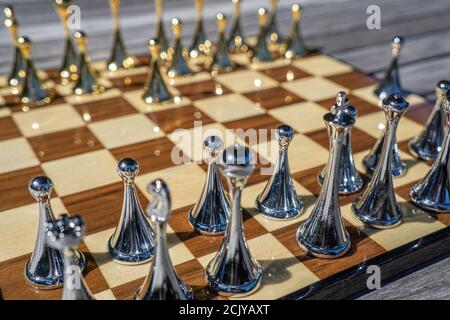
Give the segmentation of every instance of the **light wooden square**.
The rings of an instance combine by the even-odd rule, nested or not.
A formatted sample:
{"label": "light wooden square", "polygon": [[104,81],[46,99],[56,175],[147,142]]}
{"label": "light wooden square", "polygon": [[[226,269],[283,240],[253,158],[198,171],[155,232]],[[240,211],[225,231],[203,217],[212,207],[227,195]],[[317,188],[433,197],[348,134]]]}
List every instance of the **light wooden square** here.
{"label": "light wooden square", "polygon": [[286,89],[299,96],[309,101],[318,101],[328,99],[336,96],[339,91],[348,91],[345,87],[337,85],[337,84],[324,78],[316,77],[309,77],[283,83],[282,86]]}
{"label": "light wooden square", "polygon": [[122,146],[158,138],[164,136],[163,131],[153,122],[143,114],[139,113],[126,116],[95,122],[88,125],[89,129],[93,132],[105,147],[110,149]]}
{"label": "light wooden square", "polygon": [[109,289],[102,291],[94,295],[96,300],[116,300],[116,298],[113,293],[110,289]]}
{"label": "light wooden square", "polygon": [[62,196],[79,192],[102,186],[116,182],[121,181],[116,172],[117,162],[115,158],[106,150],[99,150],[83,154],[47,162],[41,165],[48,176],[53,180],[57,193]]}
{"label": "light wooden square", "polygon": [[19,112],[13,114],[13,118],[24,136],[31,137],[79,127],[84,126],[84,122],[80,115],[76,111],[73,107],[67,104],[61,104],[38,109],[27,112]]}
{"label": "light wooden square", "polygon": [[319,55],[311,57],[295,60],[293,63],[294,66],[312,75],[325,77],[349,72],[352,71],[351,66],[343,63],[331,57],[324,55]]}
{"label": "light wooden square", "polygon": [[169,78],[168,82],[169,82],[170,85],[175,86],[185,85],[202,81],[206,81],[211,79],[211,77],[210,73],[206,72],[199,72],[197,73],[196,73],[191,76],[185,77],[181,77]]}
{"label": "light wooden square", "polygon": [[241,93],[272,88],[278,86],[278,82],[267,76],[257,71],[251,70],[242,70],[231,73],[227,73],[223,74],[217,76],[216,80],[224,85],[228,88],[237,93]]}
{"label": "light wooden square", "polygon": [[313,102],[303,102],[287,106],[273,109],[269,110],[269,114],[281,121],[283,123],[289,125],[297,131],[304,133],[314,131],[325,128],[325,126],[322,119],[324,114],[326,113],[326,110],[317,104]]}
{"label": "light wooden square", "polygon": [[127,100],[131,105],[139,111],[143,113],[153,112],[160,111],[188,105],[192,102],[187,98],[178,96],[179,93],[172,88],[175,95],[173,102],[160,103],[150,104],[145,103],[142,97],[143,93],[143,90],[130,91],[123,94],[123,98]]}
{"label": "light wooden square", "polygon": [[0,174],[3,173],[26,168],[38,165],[39,161],[35,154],[33,150],[26,139],[22,137],[18,138],[0,141]]}

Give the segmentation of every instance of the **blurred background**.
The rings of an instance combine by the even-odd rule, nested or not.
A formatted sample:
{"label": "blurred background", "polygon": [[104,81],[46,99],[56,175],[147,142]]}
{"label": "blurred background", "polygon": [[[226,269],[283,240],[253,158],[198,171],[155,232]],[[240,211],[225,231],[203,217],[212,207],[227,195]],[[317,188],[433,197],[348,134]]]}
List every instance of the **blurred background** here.
{"label": "blurred background", "polygon": [[[389,62],[390,56],[389,42],[394,35],[403,35],[407,40],[400,59],[403,84],[410,91],[432,98],[436,82],[450,76],[450,0],[280,0],[278,12],[279,26],[283,33],[288,33],[290,28],[290,6],[295,3],[300,3],[304,8],[304,16],[302,22],[303,33],[309,46],[322,48],[323,51],[347,62],[368,73],[380,77]],[[59,66],[61,60],[63,32],[51,0],[0,0],[0,5],[13,4],[21,26],[21,33],[30,36],[34,43],[34,60],[38,68],[47,68]],[[122,0],[121,12],[123,33],[127,47],[132,54],[143,54],[147,53],[146,40],[155,34],[155,15],[154,2],[150,0]],[[93,60],[104,59],[108,56],[112,38],[112,24],[108,0],[77,0],[73,2],[81,8],[81,27],[90,36],[89,53]],[[185,24],[184,37],[184,44],[189,45],[192,35],[194,16],[194,0],[164,0],[165,20],[168,32],[170,19],[174,17],[180,17]],[[232,5],[231,0],[206,0],[204,11],[205,28],[211,40],[216,39],[215,13],[225,12],[231,21]],[[255,35],[257,31],[256,9],[261,6],[270,7],[269,0],[242,0],[242,23],[246,35]],[[0,29],[0,73],[8,73],[12,57],[10,37],[2,22]],[[379,5],[382,27],[378,30],[368,30],[366,23],[368,17],[367,8],[371,5]]]}

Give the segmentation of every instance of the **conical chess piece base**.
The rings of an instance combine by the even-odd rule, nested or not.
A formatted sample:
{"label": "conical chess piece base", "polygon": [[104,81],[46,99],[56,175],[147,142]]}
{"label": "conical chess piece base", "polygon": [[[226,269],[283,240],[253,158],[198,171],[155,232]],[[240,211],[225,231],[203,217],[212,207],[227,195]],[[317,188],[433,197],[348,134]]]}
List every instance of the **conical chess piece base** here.
{"label": "conical chess piece base", "polygon": [[26,60],[25,65],[25,77],[22,82],[22,89],[20,93],[20,102],[26,104],[37,105],[41,105],[51,102],[52,96],[42,83],[42,81],[38,78],[37,73],[35,69],[31,60]]}
{"label": "conical chess piece base", "polygon": [[136,61],[133,57],[129,56],[126,50],[120,30],[115,30],[113,44],[110,57],[107,64],[110,71],[115,71],[119,69],[129,69],[135,66]]}
{"label": "conical chess piece base", "polygon": [[61,82],[64,85],[68,84],[71,81],[76,80],[77,76],[76,77],[77,65],[77,56],[74,44],[72,38],[68,35],[65,40],[65,47],[64,51],[63,60],[60,70]]}
{"label": "conical chess piece base", "polygon": [[12,86],[14,86],[18,85],[21,81],[21,77],[19,74],[20,71],[25,69],[25,60],[22,55],[18,46],[16,46],[14,52],[14,59],[12,68],[8,77],[8,84]]}
{"label": "conical chess piece base", "polygon": [[75,94],[80,95],[88,94],[92,95],[99,94],[105,91],[105,88],[97,83],[96,71],[92,67],[86,56],[84,54],[80,54],[79,61],[77,67],[78,73],[78,77],[73,90]]}

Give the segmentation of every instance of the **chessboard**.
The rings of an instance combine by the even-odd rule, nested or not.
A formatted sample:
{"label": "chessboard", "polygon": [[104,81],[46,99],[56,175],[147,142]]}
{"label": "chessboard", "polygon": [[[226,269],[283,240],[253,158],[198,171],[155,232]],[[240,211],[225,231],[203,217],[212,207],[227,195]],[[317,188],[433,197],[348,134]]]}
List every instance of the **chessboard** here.
{"label": "chessboard", "polygon": [[[38,207],[26,188],[29,181],[35,175],[47,175],[53,180],[55,188],[51,202],[56,215],[64,212],[84,217],[87,233],[81,248],[87,259],[86,281],[97,299],[130,299],[149,271],[149,264],[126,266],[113,262],[107,250],[107,242],[119,219],[123,198],[123,184],[116,172],[117,161],[125,157],[133,157],[140,163],[140,173],[136,180],[141,205],[145,208],[151,199],[146,190],[147,184],[155,178],[163,178],[171,190],[173,211],[168,227],[171,259],[181,279],[193,288],[197,299],[225,299],[214,294],[205,286],[204,269],[219,247],[223,237],[201,235],[193,231],[187,220],[188,212],[201,194],[207,167],[203,161],[202,141],[205,136],[218,133],[248,144],[258,155],[260,160],[243,193],[243,208],[245,235],[252,253],[264,270],[263,283],[259,290],[244,299],[313,298],[343,298],[365,288],[370,264],[380,266],[382,279],[388,278],[441,254],[449,247],[450,215],[422,211],[411,203],[409,193],[410,187],[425,175],[432,163],[416,160],[408,151],[408,141],[420,131],[432,107],[431,103],[416,95],[409,95],[408,100],[412,106],[400,123],[397,137],[401,155],[408,166],[407,175],[394,179],[396,194],[405,212],[404,223],[394,229],[376,230],[364,226],[352,216],[350,205],[358,194],[339,197],[346,228],[351,235],[352,247],[346,255],[337,259],[322,259],[309,256],[299,248],[294,232],[306,219],[320,191],[316,177],[328,160],[329,139],[322,118],[334,103],[337,91],[345,90],[359,115],[352,130],[353,148],[357,166],[367,183],[369,177],[365,174],[361,161],[375,143],[383,128],[384,116],[373,93],[377,81],[349,65],[324,54],[317,53],[287,63],[283,60],[252,64],[243,56],[232,56],[239,67],[229,73],[211,74],[201,70],[190,78],[171,79],[171,86],[178,96],[174,103],[146,105],[141,98],[147,73],[146,58],[140,58],[141,66],[127,71],[107,72],[104,61],[93,63],[109,90],[97,96],[74,96],[58,82],[58,71],[50,70],[40,73],[57,96],[49,105],[34,107],[11,103],[11,93],[4,86],[0,106],[0,289],[4,299],[60,299],[62,290],[34,290],[26,281],[23,274],[25,264],[33,249],[38,225]],[[249,141],[227,129],[274,129],[281,124],[287,124],[295,129],[296,135],[289,148],[290,168],[298,191],[305,203],[305,213],[294,220],[284,221],[269,220],[255,210],[255,200],[270,176],[261,174],[263,166],[276,160],[278,146],[273,137],[267,141]],[[183,163],[175,164],[172,160],[173,152],[183,155]]]}

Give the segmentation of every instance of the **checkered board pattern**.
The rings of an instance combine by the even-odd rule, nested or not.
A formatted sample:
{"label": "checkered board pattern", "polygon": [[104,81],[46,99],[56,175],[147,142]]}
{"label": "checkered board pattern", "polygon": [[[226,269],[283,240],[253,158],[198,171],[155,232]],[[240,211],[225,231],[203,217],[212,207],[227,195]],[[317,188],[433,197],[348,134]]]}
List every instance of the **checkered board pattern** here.
{"label": "checkered board pattern", "polygon": [[[173,149],[194,161],[203,159],[202,139],[207,135],[231,129],[273,129],[285,122],[297,131],[289,150],[290,167],[298,192],[305,202],[305,213],[293,221],[276,221],[267,219],[254,208],[255,197],[264,189],[268,175],[261,175],[259,164],[243,193],[243,209],[245,234],[252,253],[264,269],[263,287],[246,299],[276,299],[328,278],[342,271],[450,226],[450,215],[426,213],[415,208],[408,197],[410,187],[425,175],[431,164],[414,159],[407,149],[407,142],[419,132],[431,108],[431,104],[417,96],[410,96],[411,109],[401,121],[397,137],[403,158],[408,164],[408,174],[394,180],[397,195],[406,213],[403,225],[391,230],[376,230],[365,227],[352,216],[350,206],[357,195],[340,197],[343,217],[352,239],[352,248],[346,256],[338,259],[321,259],[308,256],[297,246],[294,230],[307,218],[320,191],[315,175],[326,165],[328,154],[328,139],[322,117],[334,102],[336,93],[341,90],[347,91],[353,105],[358,108],[359,116],[352,132],[353,146],[358,169],[363,173],[361,159],[372,147],[383,128],[384,118],[372,93],[377,81],[326,55],[315,54],[288,64],[281,60],[253,65],[243,56],[232,57],[241,66],[235,71],[214,76],[202,71],[189,78],[174,79],[172,88],[183,97],[172,104],[147,105],[140,99],[148,68],[144,66],[111,74],[105,71],[104,62],[95,64],[109,90],[100,96],[79,98],[57,83],[55,71],[42,72],[42,76],[59,96],[49,105],[33,108],[21,105],[7,106],[11,94],[3,87],[0,112],[0,287],[4,299],[60,299],[61,290],[36,291],[27,284],[23,275],[23,268],[34,246],[38,221],[37,205],[27,191],[27,182],[35,175],[47,175],[54,181],[55,189],[51,203],[56,213],[66,212],[83,216],[88,232],[81,249],[87,257],[88,265],[85,278],[97,299],[130,299],[149,270],[149,265],[125,266],[113,262],[106,249],[106,244],[118,221],[123,200],[123,185],[116,172],[117,161],[126,156],[134,157],[140,163],[140,173],[136,181],[141,202],[145,208],[150,200],[145,186],[155,178],[163,178],[168,184],[172,192],[173,214],[168,227],[171,258],[180,277],[194,289],[197,299],[220,298],[207,289],[204,278],[204,268],[218,249],[223,237],[199,236],[188,224],[187,213],[200,196],[205,179],[206,167],[205,163],[176,165],[170,160]],[[273,139],[268,142],[248,142],[261,159],[275,161],[278,146]],[[194,127],[194,121],[202,121],[203,127]],[[194,137],[192,143],[188,143],[187,136]],[[179,133],[178,128],[187,129]]]}

